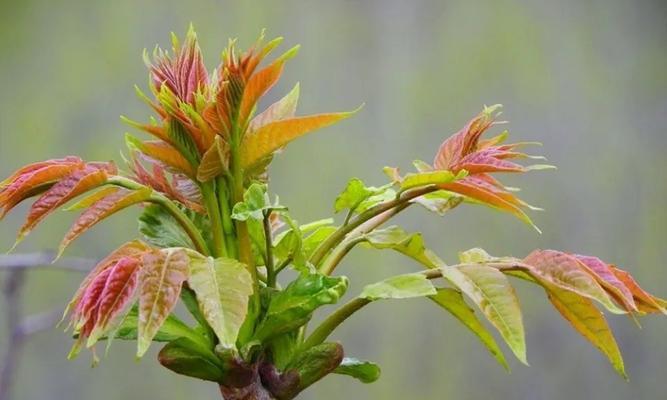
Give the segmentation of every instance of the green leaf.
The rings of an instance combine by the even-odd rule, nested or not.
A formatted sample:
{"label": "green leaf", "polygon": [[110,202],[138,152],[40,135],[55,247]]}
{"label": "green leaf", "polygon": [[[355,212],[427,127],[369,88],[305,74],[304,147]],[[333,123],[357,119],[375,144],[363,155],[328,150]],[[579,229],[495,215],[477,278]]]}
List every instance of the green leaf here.
{"label": "green leaf", "polygon": [[442,170],[437,170],[435,171],[431,171],[407,174],[403,179],[400,185],[400,190],[405,191],[414,188],[424,186],[435,185],[449,183],[455,180],[464,178],[467,174],[467,172],[463,170],[456,174],[450,171]]}
{"label": "green leaf", "polygon": [[234,348],[240,330],[248,311],[248,300],[253,291],[253,285],[252,278],[245,265],[233,259],[222,258],[214,259],[210,257],[191,257],[189,284],[196,294],[202,314],[215,333],[224,348]]}
{"label": "green leaf", "polygon": [[468,306],[464,300],[461,292],[457,290],[449,288],[438,289],[438,294],[430,297],[435,303],[449,312],[478,337],[484,346],[489,350],[492,355],[505,369],[509,371],[509,366],[501,350],[493,337],[476,316],[474,310]]}
{"label": "green leaf", "polygon": [[527,365],[526,356],[525,336],[520,306],[514,290],[503,273],[494,268],[479,264],[470,264],[455,268],[445,266],[441,268],[442,275],[471,299],[476,304],[491,323],[498,331],[520,361]]}
{"label": "green leaf", "polygon": [[[192,329],[174,315],[170,314],[162,325],[153,339],[156,342],[169,342],[182,337],[186,337],[194,341],[198,340],[205,344],[205,338],[201,337]],[[126,315],[111,337],[122,340],[136,340],[138,337],[137,324],[138,326],[138,310],[136,304]]]}
{"label": "green leaf", "polygon": [[295,356],[295,359],[287,366],[287,370],[293,370],[297,372],[299,377],[299,391],[300,391],[310,386],[325,376],[334,371],[340,365],[343,358],[343,347],[338,343],[322,343],[307,350]]}
{"label": "green leaf", "polygon": [[359,178],[352,178],[348,183],[345,189],[337,197],[334,204],[334,211],[337,213],[345,209],[356,210],[363,202],[371,197],[379,195],[386,191],[392,185],[387,185],[380,187],[367,187]]}
{"label": "green leaf", "polygon": [[319,245],[323,242],[332,234],[339,228],[335,226],[326,226],[317,229],[310,235],[303,239],[302,249],[306,259],[310,258],[312,254]]}
{"label": "green leaf", "polygon": [[286,208],[279,205],[277,203],[272,205],[268,196],[265,185],[257,183],[253,183],[246,191],[243,196],[244,201],[236,204],[233,208],[231,217],[236,220],[244,221],[251,219],[262,221],[264,217],[264,212],[270,209],[273,210],[286,210]]}
{"label": "green leaf", "polygon": [[192,166],[195,166],[199,164],[200,156],[196,144],[180,122],[174,119],[171,119],[168,125],[168,133],[171,143]]}
{"label": "green leaf", "polygon": [[429,296],[435,295],[437,293],[435,288],[431,282],[423,274],[417,273],[412,273],[391,277],[376,283],[368,285],[363,289],[359,297],[374,301],[384,299],[400,299]]}
{"label": "green leaf", "polygon": [[363,361],[353,358],[349,358],[345,357],[336,369],[334,373],[353,377],[366,384],[375,382],[381,376],[381,368],[376,364],[369,361]]}
{"label": "green leaf", "polygon": [[167,247],[183,247],[190,248],[194,247],[190,238],[183,230],[178,221],[161,206],[156,204],[151,204],[145,207],[138,219],[139,223],[139,230],[143,235],[147,242],[158,247],[166,248]]}
{"label": "green leaf", "polygon": [[183,375],[213,382],[220,382],[225,376],[222,364],[215,354],[205,347],[186,338],[180,338],[167,344],[160,352],[158,357],[160,364],[174,372]]}
{"label": "green leaf", "polygon": [[374,230],[369,233],[364,234],[362,238],[368,245],[376,249],[392,249],[414,259],[423,264],[431,267],[435,266],[428,255],[428,251],[425,247],[422,235],[418,233],[409,234],[401,228],[397,226],[392,226],[387,228]]}
{"label": "green leaf", "polygon": [[348,281],[346,277],[331,277],[314,273],[301,276],[291,283],[282,291],[272,297],[264,318],[257,328],[254,339],[262,341],[301,327],[311,319],[313,311],[324,305],[337,303],[347,289]]}
{"label": "green leaf", "polygon": [[417,204],[418,204],[430,211],[442,216],[448,211],[456,207],[464,201],[464,197],[456,195],[454,193],[442,190],[438,190],[418,197],[410,201]]}

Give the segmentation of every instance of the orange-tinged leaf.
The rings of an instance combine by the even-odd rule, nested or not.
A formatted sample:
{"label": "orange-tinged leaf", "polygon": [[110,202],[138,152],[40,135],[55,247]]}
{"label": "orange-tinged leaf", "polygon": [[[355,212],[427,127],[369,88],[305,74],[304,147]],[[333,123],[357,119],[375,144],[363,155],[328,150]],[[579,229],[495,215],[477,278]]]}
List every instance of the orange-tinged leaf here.
{"label": "orange-tinged leaf", "polygon": [[4,208],[0,215],[0,219],[15,206],[32,195],[40,193],[35,193],[35,189],[43,187],[51,183],[55,183],[75,170],[83,168],[85,164],[79,159],[74,162],[66,162],[48,165],[25,173],[20,175],[5,185],[0,192],[0,207]]}
{"label": "orange-tinged leaf", "polygon": [[144,188],[133,191],[119,188],[116,191],[92,204],[87,210],[82,213],[74,223],[62,241],[59,247],[58,257],[62,254],[67,246],[87,230],[102,220],[111,215],[132,205],[143,202],[149,199],[152,193],[151,188]]}
{"label": "orange-tinged leaf", "polygon": [[255,131],[268,123],[293,117],[296,111],[300,88],[298,82],[289,93],[279,100],[271,105],[265,110],[252,119],[249,125],[249,131]]}
{"label": "orange-tinged leaf", "polygon": [[577,258],[569,254],[558,251],[550,250],[535,250],[522,261],[527,267],[529,273],[541,283],[556,287],[573,292],[579,295],[596,301],[603,305],[612,313],[621,314],[626,313],[614,303],[595,277],[581,264]]}
{"label": "orange-tinged leaf", "polygon": [[119,189],[115,186],[107,186],[85,196],[73,204],[65,208],[65,211],[75,211],[85,209],[103,198],[108,196]]}
{"label": "orange-tinged leaf", "polygon": [[29,233],[35,226],[56,209],[75,197],[101,185],[105,183],[108,177],[107,170],[90,166],[88,166],[83,169],[75,171],[58,182],[43,194],[32,206],[29,212],[26,223],[22,227],[19,232],[19,241]]}
{"label": "orange-tinged leaf", "polygon": [[246,85],[241,102],[239,110],[239,120],[242,124],[247,120],[259,99],[272,87],[273,87],[280,77],[282,73],[285,61],[286,60],[278,59],[267,67],[252,75]]}
{"label": "orange-tinged leaf", "polygon": [[592,301],[573,292],[554,287],[548,288],[548,295],[550,300],[554,306],[561,314],[574,328],[578,332],[603,353],[609,360],[616,371],[627,380],[627,376],[625,372],[623,359],[613,334],[606,321],[603,315],[594,305]]}
{"label": "orange-tinged leaf", "polygon": [[206,182],[222,174],[228,170],[229,154],[229,149],[227,145],[220,136],[216,135],[214,143],[204,154],[201,160],[201,162],[197,170],[197,179],[201,182]]}
{"label": "orange-tinged leaf", "polygon": [[49,166],[57,165],[72,164],[80,164],[83,162],[80,158],[72,156],[67,157],[62,159],[55,159],[38,162],[29,164],[23,167],[16,171],[10,176],[4,180],[0,182],[0,192],[10,184],[21,176]]}
{"label": "orange-tinged leaf", "polygon": [[157,333],[159,329],[173,309],[178,301],[182,286],[189,276],[189,259],[186,252],[182,249],[171,248],[153,251],[144,255],[142,268],[140,274],[138,334],[138,342],[137,357],[142,357],[148,349],[153,338]]}
{"label": "orange-tinged leaf", "polygon": [[290,142],[312,131],[328,126],[341,120],[349,117],[357,111],[347,112],[313,115],[282,120],[267,124],[256,131],[251,133],[244,138],[242,149],[242,167],[247,168],[252,166],[259,161],[288,144]]}
{"label": "orange-tinged leaf", "polygon": [[516,205],[497,194],[483,187],[473,184],[469,181],[466,181],[470,178],[465,178],[461,180],[440,185],[442,189],[460,194],[480,202],[481,203],[510,213],[530,225],[539,232],[539,230],[525,212]]}
{"label": "orange-tinged leaf", "polygon": [[140,262],[136,258],[128,257],[123,257],[111,268],[103,290],[99,296],[99,300],[96,312],[95,325],[88,339],[86,346],[90,348],[96,343],[99,338],[113,328],[113,324],[118,323],[117,318],[126,308],[131,302],[137,287],[137,277],[140,270]]}
{"label": "orange-tinged leaf", "polygon": [[177,172],[181,172],[190,177],[194,177],[196,173],[193,166],[189,163],[185,157],[178,152],[178,150],[169,144],[161,141],[142,141],[126,133],[126,142],[130,148],[142,153],[148,157],[163,163]]}
{"label": "orange-tinged leaf", "polygon": [[613,273],[629,290],[632,294],[634,298],[639,311],[647,313],[661,313],[667,315],[667,311],[663,300],[656,297],[643,290],[636,281],[629,273],[614,266],[610,266],[610,268]]}

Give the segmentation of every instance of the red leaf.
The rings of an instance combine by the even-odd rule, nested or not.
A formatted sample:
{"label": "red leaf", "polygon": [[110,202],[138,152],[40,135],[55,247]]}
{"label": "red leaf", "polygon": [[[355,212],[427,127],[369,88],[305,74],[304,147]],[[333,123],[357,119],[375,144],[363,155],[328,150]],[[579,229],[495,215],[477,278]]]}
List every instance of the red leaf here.
{"label": "red leaf", "polygon": [[664,301],[654,296],[643,290],[631,275],[626,271],[620,269],[610,264],[610,268],[613,273],[629,290],[632,294],[639,311],[646,313],[660,313],[667,314],[667,310],[665,310]]}
{"label": "red leaf", "polygon": [[632,293],[626,285],[618,279],[612,270],[611,266],[596,257],[579,255],[573,255],[597,278],[600,283],[611,296],[628,311],[637,311],[637,306],[634,301]]}

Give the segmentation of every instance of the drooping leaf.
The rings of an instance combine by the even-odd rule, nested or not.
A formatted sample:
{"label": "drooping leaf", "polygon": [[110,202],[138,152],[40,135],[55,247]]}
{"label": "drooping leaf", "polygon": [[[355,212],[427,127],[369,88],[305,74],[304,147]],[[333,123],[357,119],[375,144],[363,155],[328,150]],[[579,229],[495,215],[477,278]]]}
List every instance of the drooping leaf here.
{"label": "drooping leaf", "polygon": [[152,340],[178,301],[182,285],[189,277],[189,258],[184,250],[172,248],[147,253],[143,257],[143,267],[139,278],[141,283],[139,291],[139,312],[137,357],[141,357],[147,350]]}
{"label": "drooping leaf", "polygon": [[125,309],[127,305],[131,304],[138,283],[137,278],[140,268],[140,263],[136,258],[128,257],[123,257],[111,269],[105,285],[99,297],[96,313],[95,321],[95,325],[88,339],[87,347],[92,347],[102,335],[107,333],[114,323],[119,322],[115,320]]}
{"label": "drooping leaf", "polygon": [[227,348],[234,348],[239,331],[247,314],[249,297],[253,292],[253,285],[252,278],[245,265],[233,259],[222,258],[214,259],[210,257],[191,257],[189,284],[196,294],[202,314],[217,336],[221,345]]}
{"label": "drooping leaf", "polygon": [[0,189],[0,219],[4,217],[8,212],[25,199],[42,193],[48,189],[56,182],[75,171],[84,168],[84,164],[82,160],[76,157],[68,157],[64,159],[52,160],[31,164],[17,171],[4,181]]}
{"label": "drooping leaf", "polygon": [[476,304],[491,323],[500,333],[518,359],[527,365],[525,338],[522,316],[518,300],[514,290],[503,273],[494,268],[481,264],[468,264],[456,268],[445,266],[441,267],[442,275],[471,299]]}
{"label": "drooping leaf", "polygon": [[58,208],[72,199],[88,191],[101,185],[106,182],[108,174],[106,169],[90,165],[75,171],[55,184],[40,197],[32,206],[27,217],[26,222],[19,231],[19,240],[26,236],[33,228],[47,216]]}
{"label": "drooping leaf", "polygon": [[438,190],[415,198],[410,201],[418,204],[430,211],[442,216],[448,211],[459,205],[463,201],[463,197],[447,191],[442,190]]}
{"label": "drooping leaf", "polygon": [[614,266],[610,267],[615,276],[629,289],[633,296],[640,312],[653,313],[658,312],[663,314],[667,314],[664,300],[658,298],[643,290],[635,280],[629,273]]}
{"label": "drooping leaf", "polygon": [[221,382],[225,376],[223,364],[212,351],[198,343],[192,341],[185,337],[181,337],[169,343],[163,347],[158,356],[159,363],[174,372],[183,375],[213,382]]}
{"label": "drooping leaf", "polygon": [[249,130],[254,131],[269,123],[293,117],[296,111],[300,89],[298,82],[291,91],[286,96],[274,103],[261,113],[254,117],[249,124]]}
{"label": "drooping leaf", "polygon": [[286,145],[290,142],[305,134],[317,129],[323,128],[353,115],[356,111],[351,112],[346,112],[314,115],[281,120],[270,123],[247,135],[244,139],[242,146],[242,164],[243,168],[248,168]]}
{"label": "drooping leaf", "polygon": [[112,268],[121,258],[130,257],[140,260],[142,255],[150,249],[147,245],[137,240],[125,243],[111,253],[97,264],[85,278],[66,308],[63,316],[63,320],[80,300],[83,293],[86,289],[97,276],[106,270]]}
{"label": "drooping leaf", "polygon": [[373,362],[358,360],[359,359],[344,357],[340,365],[333,372],[337,374],[350,376],[360,381],[360,382],[368,384],[376,381],[380,378],[381,370],[379,366]]}
{"label": "drooping leaf", "polygon": [[576,330],[597,348],[608,358],[614,368],[619,374],[627,379],[627,376],[624,369],[624,363],[620,351],[612,333],[602,313],[595,307],[590,299],[581,296],[573,292],[552,287],[548,291],[549,299],[555,307],[561,314]]}
{"label": "drooping leaf", "polygon": [[291,283],[282,291],[272,297],[264,318],[255,332],[255,339],[261,341],[298,328],[308,322],[312,316],[313,311],[324,305],[335,304],[340,299],[347,289],[348,281],[346,277],[331,277],[320,274],[309,274],[301,276]]}
{"label": "drooping leaf", "polygon": [[457,290],[449,288],[438,289],[438,294],[430,297],[435,303],[449,312],[473,333],[477,336],[482,343],[489,351],[494,358],[508,371],[509,367],[501,350],[493,337],[475,315],[474,310],[468,306],[463,298],[462,293]]}
{"label": "drooping leaf", "polygon": [[58,257],[62,254],[67,246],[87,230],[99,222],[111,215],[128,207],[148,200],[153,192],[150,188],[144,188],[132,191],[120,188],[107,196],[99,200],[93,204],[77,218],[67,233],[59,246]]}
{"label": "drooping leaf", "polygon": [[595,300],[607,308],[610,312],[618,314],[626,313],[626,311],[618,307],[611,299],[604,289],[593,276],[587,270],[576,257],[559,251],[549,250],[536,250],[523,259],[523,263],[531,267],[528,272],[539,281],[554,285],[560,288],[574,292],[582,296]]}
{"label": "drooping leaf", "polygon": [[227,145],[220,136],[216,135],[213,145],[205,152],[197,169],[197,179],[201,182],[206,182],[222,174],[228,170],[229,154],[229,149]]}
{"label": "drooping leaf", "polygon": [[573,256],[585,266],[588,270],[614,299],[628,311],[637,311],[637,306],[634,301],[632,293],[629,289],[614,273],[609,265],[596,257],[579,255]]}
{"label": "drooping leaf", "polygon": [[412,273],[391,277],[379,282],[365,286],[362,291],[359,297],[372,301],[387,299],[402,299],[418,297],[432,296],[437,293],[435,288],[431,282],[423,274],[417,273]]}
{"label": "drooping leaf", "polygon": [[432,261],[429,257],[421,233],[416,233],[410,234],[406,232],[401,228],[397,226],[392,226],[382,229],[377,229],[363,235],[363,240],[370,246],[377,249],[392,249],[414,259],[423,264],[431,268],[435,267]]}

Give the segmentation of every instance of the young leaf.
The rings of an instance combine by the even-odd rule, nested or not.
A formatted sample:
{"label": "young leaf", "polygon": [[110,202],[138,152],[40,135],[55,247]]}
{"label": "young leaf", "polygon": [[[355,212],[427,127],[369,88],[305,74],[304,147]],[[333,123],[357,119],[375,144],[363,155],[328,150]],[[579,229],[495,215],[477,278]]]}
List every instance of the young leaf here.
{"label": "young leaf", "polygon": [[80,215],[67,233],[59,246],[58,257],[62,254],[67,246],[87,230],[102,220],[115,213],[135,204],[147,201],[150,197],[153,191],[149,188],[144,188],[133,191],[119,188],[114,192],[92,204],[89,208]]}
{"label": "young leaf", "polygon": [[633,296],[640,312],[651,313],[660,312],[658,313],[667,314],[667,310],[665,308],[665,302],[643,290],[629,273],[614,266],[610,267],[615,276],[629,289]]}
{"label": "young leaf", "polygon": [[345,357],[340,364],[334,371],[334,373],[342,375],[347,375],[367,384],[372,383],[379,379],[381,374],[381,370],[379,366],[373,362],[360,360],[353,358],[349,358]]}
{"label": "young leaf", "polygon": [[549,250],[535,250],[524,259],[523,263],[531,267],[528,272],[539,281],[559,287],[559,288],[571,291],[585,297],[595,300],[606,307],[610,312],[620,314],[627,312],[615,305],[609,296],[595,278],[587,270],[576,257],[559,251]]}
{"label": "young leaf", "polygon": [[493,337],[475,315],[474,310],[468,306],[464,300],[461,292],[457,290],[449,288],[438,289],[437,294],[429,298],[449,312],[479,338],[482,343],[489,351],[492,355],[505,369],[509,371],[509,366],[500,348]]}
{"label": "young leaf", "polygon": [[197,180],[201,182],[206,182],[222,174],[228,170],[229,154],[229,150],[228,146],[220,136],[216,135],[213,145],[205,152],[199,165],[197,171]]}
{"label": "young leaf", "polygon": [[178,150],[168,143],[160,141],[142,141],[130,134],[126,134],[126,143],[129,149],[139,152],[152,159],[160,162],[169,167],[172,171],[184,174],[191,178],[196,177],[196,171],[190,163]]}
{"label": "young leaf", "polygon": [[279,79],[286,59],[282,58],[281,57],[265,68],[251,76],[245,87],[239,110],[239,121],[245,122],[254,109],[257,102]]}
{"label": "young leaf", "polygon": [[272,122],[247,135],[244,139],[242,147],[242,165],[244,169],[251,167],[258,162],[286,145],[290,142],[314,130],[323,128],[353,115],[356,111],[315,115],[311,116],[299,117]]}
{"label": "young leaf", "polygon": [[401,191],[405,191],[414,188],[424,186],[444,184],[455,180],[464,178],[467,174],[466,170],[461,170],[458,174],[445,170],[435,170],[437,171],[432,171],[409,174],[405,176],[400,184]]}
{"label": "young leaf", "polygon": [[19,240],[24,237],[40,222],[48,215],[67,202],[77,196],[103,184],[107,179],[107,170],[93,166],[86,166],[85,168],[75,171],[55,184],[40,197],[32,206],[29,212],[26,222],[19,231]]}
{"label": "young leaf", "polygon": [[225,375],[222,364],[215,354],[205,347],[184,337],[181,337],[165,345],[158,355],[158,359],[161,364],[172,371],[179,374],[204,380],[214,382],[221,382]]}
{"label": "young leaf", "polygon": [[377,229],[363,235],[363,240],[370,246],[377,249],[392,249],[401,253],[431,268],[435,267],[425,247],[422,235],[418,233],[409,234],[401,228],[397,226],[391,226],[384,229]]}
{"label": "young leaf", "polygon": [[214,259],[210,257],[191,257],[189,284],[196,294],[202,313],[220,341],[220,344],[226,348],[234,348],[238,334],[248,311],[248,300],[253,291],[253,285],[252,278],[245,265],[235,260],[224,258]]}
{"label": "young leaf", "polygon": [[416,203],[430,211],[442,216],[448,211],[456,207],[463,201],[463,197],[443,190],[439,190],[418,197],[410,201]]}
{"label": "young leaf", "polygon": [[298,82],[291,91],[286,96],[274,103],[261,113],[252,119],[249,125],[249,131],[255,131],[268,123],[293,117],[295,113],[297,105],[300,88]]}
{"label": "young leaf", "polygon": [[[194,246],[190,238],[183,230],[180,224],[162,206],[155,204],[148,204],[144,209],[138,219],[139,223],[139,231],[149,243],[162,248],[173,247],[178,247],[193,248]],[[200,223],[204,223],[204,217],[195,213],[190,212],[189,214]],[[184,213],[188,214],[188,210],[184,210]]]}
{"label": "young leaf", "polygon": [[612,333],[602,313],[593,305],[592,301],[573,292],[553,287],[548,290],[549,299],[555,307],[561,314],[573,327],[578,332],[603,353],[607,357],[614,368],[620,375],[627,379],[627,376],[624,369],[624,363],[620,351]]}
{"label": "young leaf", "polygon": [[598,281],[612,297],[628,311],[637,311],[637,306],[634,301],[632,293],[626,285],[618,279],[618,278],[614,273],[611,266],[596,257],[579,255],[574,255],[575,258],[581,262]]}
{"label": "young leaf", "polygon": [[346,187],[338,196],[335,201],[334,206],[335,212],[337,213],[345,209],[355,210],[363,202],[372,196],[380,195],[388,189],[390,185],[377,188],[378,187],[366,187],[362,180],[353,177],[348,183]]}
{"label": "young leaf", "polygon": [[176,304],[178,300],[182,285],[189,277],[189,259],[185,250],[172,248],[154,251],[143,256],[143,267],[140,274],[139,307],[138,342],[137,357],[142,357],[148,349],[152,340]]}
{"label": "young leaf", "polygon": [[[153,339],[154,342],[170,342],[182,337],[185,337],[197,342],[206,343],[206,339],[187,325],[173,314],[170,314],[165,320]],[[138,339],[138,308],[135,304],[124,317],[114,332],[112,332],[109,336],[117,339],[129,341]],[[105,339],[105,337],[101,337],[100,340]]]}
{"label": "young leaf", "polygon": [[471,299],[476,304],[491,323],[499,332],[519,360],[527,365],[526,356],[525,336],[520,306],[514,290],[506,278],[501,272],[494,268],[479,264],[469,264],[457,268],[445,266],[441,268],[442,275]]}
{"label": "young leaf", "polygon": [[115,321],[116,317],[122,313],[133,298],[138,283],[137,278],[140,268],[140,264],[137,259],[130,257],[124,257],[117,262],[110,271],[103,290],[99,296],[95,320],[95,326],[90,335],[86,346],[90,348],[96,343],[99,338],[107,332]]}
{"label": "young leaf", "polygon": [[266,186],[258,183],[253,183],[246,191],[243,196],[244,201],[236,204],[232,211],[232,218],[240,221],[244,221],[251,219],[262,221],[264,218],[264,212],[270,209],[279,210],[283,210],[286,208],[276,204],[272,205],[266,191]]}
{"label": "young leaf", "polygon": [[418,297],[431,296],[437,293],[435,288],[431,282],[422,274],[415,273],[411,274],[407,274],[391,277],[379,282],[365,286],[362,291],[359,297],[372,301],[387,299],[402,299]]}
{"label": "young leaf", "polygon": [[312,316],[313,311],[324,305],[337,303],[348,288],[348,280],[344,277],[330,277],[319,274],[306,274],[301,276],[291,283],[282,291],[272,297],[264,318],[255,332],[255,339],[261,341],[296,329],[308,322]]}
{"label": "young leaf", "polygon": [[310,386],[336,369],[341,364],[343,357],[343,347],[338,343],[322,343],[308,349],[302,353],[297,355],[293,361],[288,365],[287,370],[293,370],[297,372],[299,379],[298,391],[290,393],[292,396],[304,389]]}

